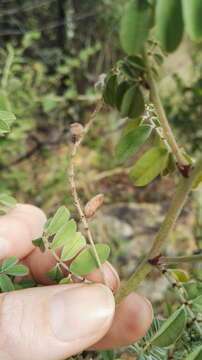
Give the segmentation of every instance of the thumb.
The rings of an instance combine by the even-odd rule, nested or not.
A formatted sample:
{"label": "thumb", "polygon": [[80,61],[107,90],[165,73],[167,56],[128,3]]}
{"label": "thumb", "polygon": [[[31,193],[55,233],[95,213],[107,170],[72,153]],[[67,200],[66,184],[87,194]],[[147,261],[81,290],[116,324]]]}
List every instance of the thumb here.
{"label": "thumb", "polygon": [[50,360],[62,360],[83,350],[91,346],[103,337],[109,329],[113,319],[115,308],[114,298],[110,290],[106,286],[99,284],[88,285],[84,284],[73,284],[71,285],[60,285],[27,289],[4,294],[0,295],[0,359],[9,360],[33,360],[37,359]]}

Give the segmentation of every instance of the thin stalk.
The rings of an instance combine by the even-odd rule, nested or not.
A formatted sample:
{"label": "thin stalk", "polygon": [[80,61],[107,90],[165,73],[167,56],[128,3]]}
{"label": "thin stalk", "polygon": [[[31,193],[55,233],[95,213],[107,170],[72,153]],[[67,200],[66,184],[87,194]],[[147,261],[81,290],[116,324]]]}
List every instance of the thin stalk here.
{"label": "thin stalk", "polygon": [[69,172],[68,177],[69,175],[69,180],[71,188],[72,195],[74,200],[74,203],[78,212],[82,223],[83,223],[84,229],[86,231],[89,242],[92,247],[93,252],[97,263],[102,275],[104,283],[107,285],[107,280],[103,270],[103,268],[98,255],[88,223],[80,202],[80,200],[77,191],[75,177],[75,159],[77,152],[77,150],[83,139],[85,134],[86,134],[89,129],[94,121],[98,112],[101,108],[102,104],[98,102],[98,104],[88,123],[87,123],[81,136],[77,139],[76,139],[72,149],[71,155],[71,159],[70,163]]}
{"label": "thin stalk", "polygon": [[187,178],[182,178],[179,182],[178,186],[173,196],[169,209],[165,218],[150,250],[148,254],[142,262],[137,268],[133,275],[129,279],[121,288],[118,292],[116,296],[116,302],[119,303],[124,297],[128,295],[136,289],[139,284],[149,273],[153,267],[149,261],[160,254],[161,247],[167,239],[174,226],[179,215],[181,211],[192,188],[192,187],[198,176],[202,171],[202,156],[196,164],[194,169],[190,172],[190,176]]}
{"label": "thin stalk", "polygon": [[149,61],[149,57],[146,50],[145,50],[144,54],[144,58],[147,70],[148,80],[148,81],[150,88],[151,100],[153,103],[155,107],[155,109],[158,115],[160,123],[164,133],[164,135],[171,149],[173,154],[175,157],[179,167],[183,169],[185,166],[189,165],[188,163],[182,154],[175,139],[174,135],[167,119],[165,111],[162,105],[157,86],[155,79],[154,79],[151,65]]}
{"label": "thin stalk", "polygon": [[158,263],[161,264],[166,264],[183,263],[187,263],[191,262],[194,263],[200,261],[202,261],[202,254],[198,254],[196,255],[188,256],[170,257],[165,257],[161,256],[158,260]]}

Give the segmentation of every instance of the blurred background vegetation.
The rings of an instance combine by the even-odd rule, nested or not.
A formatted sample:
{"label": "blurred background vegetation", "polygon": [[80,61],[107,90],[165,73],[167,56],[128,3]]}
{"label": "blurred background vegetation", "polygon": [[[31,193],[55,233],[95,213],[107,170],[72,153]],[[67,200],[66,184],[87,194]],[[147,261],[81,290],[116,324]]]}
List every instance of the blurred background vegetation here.
{"label": "blurred background vegetation", "polygon": [[[8,136],[0,138],[0,166],[1,170],[0,190],[14,195],[19,202],[29,202],[41,207],[49,214],[55,211],[58,206],[64,203],[74,211],[67,178],[70,142],[69,125],[75,121],[85,123],[101,95],[95,86],[100,74],[107,72],[122,55],[118,34],[120,18],[125,0],[1,0],[0,9],[0,109],[14,112],[17,118],[12,127],[12,131]],[[123,124],[117,113],[109,108],[105,108],[98,115],[94,127],[90,132],[81,148],[77,159],[78,171],[77,177],[80,196],[84,202],[98,192],[105,193],[105,205],[91,223],[98,241],[109,241],[113,250],[112,261],[118,268],[122,278],[128,277],[138,260],[144,253],[161,223],[167,208],[175,180],[170,178],[158,179],[145,188],[134,188],[127,177],[127,169],[119,167],[114,158],[113,152]],[[194,158],[202,147],[201,135],[202,99],[202,45],[194,45],[186,37],[178,50],[167,58],[161,72],[160,89],[168,116],[182,146]],[[166,250],[168,254],[182,254],[202,250],[202,204],[200,192],[196,199],[191,198],[185,208]],[[155,274],[153,280],[147,280],[147,287],[144,283],[141,290],[152,299],[160,311],[169,311],[161,301],[167,289],[167,283]],[[198,265],[191,269],[187,267],[191,275],[195,273],[202,282],[202,270]]]}

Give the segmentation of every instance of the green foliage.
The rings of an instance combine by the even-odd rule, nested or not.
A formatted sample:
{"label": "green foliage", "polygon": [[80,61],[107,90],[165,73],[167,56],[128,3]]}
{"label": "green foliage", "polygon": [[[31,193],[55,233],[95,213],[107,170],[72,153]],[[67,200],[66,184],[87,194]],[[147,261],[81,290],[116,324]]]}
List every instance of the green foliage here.
{"label": "green foliage", "polygon": [[117,145],[116,150],[116,156],[118,160],[120,163],[125,161],[130,157],[137,151],[140,149],[140,148],[148,138],[150,136],[152,128],[148,125],[142,125],[133,130],[129,131],[127,134],[122,137]]}
{"label": "green foliage", "polygon": [[202,26],[201,22],[202,14],[202,4],[200,0],[191,0],[193,1],[186,0],[182,0],[183,11],[183,15],[185,24],[186,30],[191,40],[196,41],[201,41],[202,39]]}
{"label": "green foliage", "polygon": [[[19,260],[16,258],[11,256],[11,257],[5,259],[0,266],[0,286],[1,292],[7,292],[12,291],[16,289],[16,285],[14,281],[13,281],[15,276],[24,276],[29,274],[29,269],[24,265],[18,264]],[[22,285],[21,283],[19,288],[23,288],[23,283]]]}
{"label": "green foliage", "polygon": [[[49,270],[47,276],[50,280],[55,281],[61,284],[71,282],[71,275],[85,275],[98,268],[98,264],[96,260],[94,251],[92,246],[86,248],[87,244],[85,237],[79,232],[77,230],[76,222],[72,219],[70,219],[70,212],[65,206],[61,206],[52,217],[48,219],[44,227],[44,231],[42,238],[34,240],[33,244],[43,251],[48,247],[55,256],[57,263],[53,268]],[[98,258],[99,257],[101,264],[105,262],[109,256],[110,249],[108,245],[102,244],[96,244],[95,247]],[[73,260],[69,267],[64,263],[72,258]],[[61,248],[61,254],[58,256],[54,249]],[[69,276],[65,278],[62,269],[69,272]]]}
{"label": "green foliage", "polygon": [[125,7],[124,14],[121,21],[120,38],[122,46],[125,52],[130,55],[134,55],[140,53],[143,49],[144,44],[147,38],[152,22],[152,9],[147,0],[130,0]]}
{"label": "green foliage", "polygon": [[160,147],[153,147],[145,153],[143,155],[136,163],[133,167],[130,173],[130,177],[133,182],[136,186],[144,186],[146,185],[158,176],[166,168],[169,154],[167,150],[167,149]]}
{"label": "green foliage", "polygon": [[181,336],[181,335],[185,327],[187,319],[186,312],[184,308],[184,306],[182,306],[182,307],[172,314],[168,320],[166,320],[156,333],[152,339],[150,341],[151,344],[155,346],[165,348],[163,347],[168,347],[178,340],[177,339]]}
{"label": "green foliage", "polygon": [[60,226],[54,237],[52,242],[51,243],[51,247],[53,248],[57,248],[63,246],[69,238],[73,238],[76,234],[76,224],[74,220],[72,219],[68,221]]}
{"label": "green foliage", "polygon": [[[80,275],[85,275],[93,271],[94,270],[98,267],[92,248],[85,248],[73,261],[70,266],[70,270],[75,274]],[[105,262],[109,256],[110,250],[109,246],[105,244],[96,244],[95,247],[101,263]]]}
{"label": "green foliage", "polygon": [[57,211],[46,228],[45,230],[47,236],[50,236],[58,232],[63,226],[69,220],[70,214],[69,210],[64,206],[61,206]]}
{"label": "green foliage", "polygon": [[116,97],[117,81],[117,77],[116,75],[112,73],[107,76],[105,83],[104,91],[103,92],[103,96],[105,103],[109,105],[114,106],[116,101]]}
{"label": "green foliage", "polygon": [[12,197],[12,196],[2,193],[0,195],[0,204],[4,205],[5,206],[11,207],[15,207],[17,202],[16,202],[15,198]]}
{"label": "green foliage", "polygon": [[144,99],[141,90],[136,86],[132,86],[134,87],[130,87],[125,93],[122,100],[121,107],[121,113],[122,117],[127,117],[134,118],[140,116],[144,111]]}
{"label": "green foliage", "polygon": [[200,360],[202,356],[202,346],[197,347],[193,352],[192,352],[187,356],[185,360]]}
{"label": "green foliage", "polygon": [[62,251],[61,258],[62,261],[66,261],[73,258],[77,254],[78,254],[80,250],[86,246],[86,241],[84,237],[80,232],[76,232],[74,236],[72,238],[71,242],[65,244]]}
{"label": "green foliage", "polygon": [[157,38],[158,38],[163,49],[168,52],[172,52],[176,50],[180,43],[182,39],[184,27],[183,25],[181,0],[171,0],[167,1],[163,0],[157,0],[155,19],[156,28],[155,29]]}

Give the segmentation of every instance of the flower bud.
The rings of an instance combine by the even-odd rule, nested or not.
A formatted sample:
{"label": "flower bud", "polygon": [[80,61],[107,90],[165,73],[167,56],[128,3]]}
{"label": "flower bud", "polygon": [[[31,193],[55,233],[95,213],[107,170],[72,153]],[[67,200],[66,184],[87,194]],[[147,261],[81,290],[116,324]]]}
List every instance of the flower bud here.
{"label": "flower bud", "polygon": [[74,122],[76,123],[72,123],[70,126],[70,131],[72,136],[78,140],[81,136],[83,134],[84,128],[80,123]]}

